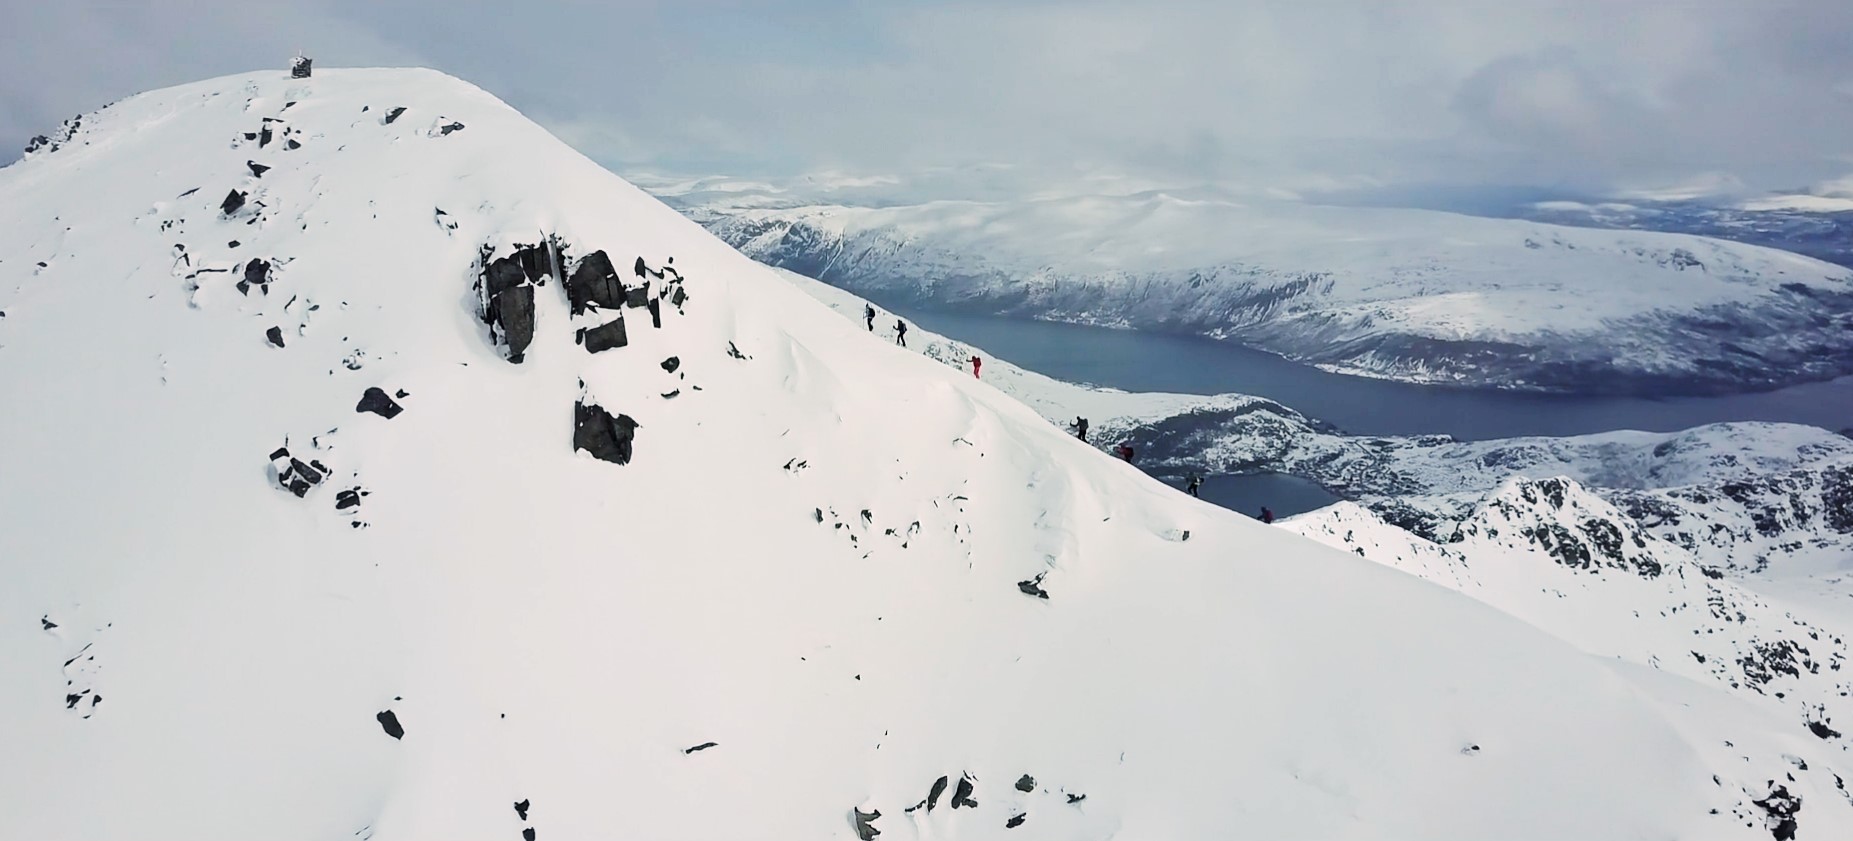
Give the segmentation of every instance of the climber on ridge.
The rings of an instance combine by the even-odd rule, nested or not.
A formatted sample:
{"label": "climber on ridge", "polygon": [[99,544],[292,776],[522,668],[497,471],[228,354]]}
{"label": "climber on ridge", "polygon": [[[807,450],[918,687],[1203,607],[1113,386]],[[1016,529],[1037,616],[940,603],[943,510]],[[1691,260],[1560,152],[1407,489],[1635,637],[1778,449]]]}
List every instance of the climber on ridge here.
{"label": "climber on ridge", "polygon": [[1193,472],[1188,475],[1186,483],[1186,490],[1189,495],[1200,498],[1199,490],[1203,482],[1202,477]]}
{"label": "climber on ridge", "polygon": [[877,313],[871,304],[865,304],[865,311],[864,315],[868,331],[872,333],[874,328],[873,323]]}
{"label": "climber on ridge", "polygon": [[974,354],[971,358],[972,369],[975,378],[979,378],[982,364],[982,359]]}
{"label": "climber on ridge", "polygon": [[897,318],[896,325],[897,336],[896,334],[897,344],[906,348],[906,338],[907,326],[903,320]]}
{"label": "climber on ridge", "polygon": [[1264,524],[1271,524],[1274,520],[1274,514],[1270,508],[1264,506],[1261,510],[1259,518]]}
{"label": "climber on ridge", "polygon": [[1078,417],[1072,425],[1076,432],[1078,438],[1084,443],[1087,441],[1087,435],[1089,427],[1089,421],[1084,417]]}
{"label": "climber on ridge", "polygon": [[1128,443],[1122,442],[1116,449],[1116,453],[1121,457],[1129,464],[1133,463],[1135,452],[1134,448]]}

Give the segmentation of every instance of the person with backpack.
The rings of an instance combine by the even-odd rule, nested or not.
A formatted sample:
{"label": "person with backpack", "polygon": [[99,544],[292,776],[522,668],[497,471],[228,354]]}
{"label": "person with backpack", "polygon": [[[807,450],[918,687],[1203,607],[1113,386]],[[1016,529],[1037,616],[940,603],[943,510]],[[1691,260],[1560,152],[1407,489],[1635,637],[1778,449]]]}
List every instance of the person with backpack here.
{"label": "person with backpack", "polygon": [[897,319],[896,325],[897,337],[897,344],[903,347],[907,347],[906,338],[907,326],[903,320]]}
{"label": "person with backpack", "polygon": [[1122,442],[1116,449],[1117,454],[1125,460],[1129,464],[1133,463],[1135,455],[1135,449],[1128,443]]}
{"label": "person with backpack", "polygon": [[1199,491],[1203,481],[1202,477],[1193,472],[1188,475],[1186,485],[1186,490],[1188,494],[1194,497],[1201,498]]}
{"label": "person with backpack", "polygon": [[974,378],[980,378],[980,371],[982,363],[982,359],[974,354],[971,358],[971,362],[974,376]]}
{"label": "person with backpack", "polygon": [[869,332],[873,333],[873,323],[876,316],[876,312],[871,304],[865,304],[865,321]]}
{"label": "person with backpack", "polygon": [[1264,524],[1271,524],[1274,520],[1274,514],[1270,508],[1264,506],[1261,510],[1259,518]]}
{"label": "person with backpack", "polygon": [[1088,420],[1084,417],[1078,416],[1073,426],[1080,441],[1086,444],[1089,425]]}

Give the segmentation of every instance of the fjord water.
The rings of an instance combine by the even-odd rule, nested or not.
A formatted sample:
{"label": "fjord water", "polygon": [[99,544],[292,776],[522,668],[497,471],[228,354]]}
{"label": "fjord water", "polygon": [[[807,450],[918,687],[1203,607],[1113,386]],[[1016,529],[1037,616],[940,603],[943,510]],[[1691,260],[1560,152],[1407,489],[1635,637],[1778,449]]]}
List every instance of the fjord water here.
{"label": "fjord water", "polygon": [[1259,351],[1203,338],[935,310],[902,309],[897,314],[928,329],[986,349],[1021,366],[1063,380],[1127,390],[1200,394],[1239,393],[1265,397],[1355,435],[1407,435],[1445,433],[1463,441],[1533,435],[1572,435],[1617,430],[1672,431],[1723,421],[1783,421],[1840,429],[1853,425],[1853,377],[1759,393],[1695,397],[1553,395],[1429,386],[1330,373]]}

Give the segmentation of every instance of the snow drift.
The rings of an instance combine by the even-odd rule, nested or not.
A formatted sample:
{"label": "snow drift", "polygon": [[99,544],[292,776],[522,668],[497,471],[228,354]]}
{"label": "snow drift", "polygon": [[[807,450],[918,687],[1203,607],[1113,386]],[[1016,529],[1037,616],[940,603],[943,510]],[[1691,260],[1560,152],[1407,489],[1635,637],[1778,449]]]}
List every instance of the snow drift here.
{"label": "snow drift", "polygon": [[1850,826],[1830,751],[1791,719],[1696,682],[1603,660],[1461,595],[1179,495],[1081,444],[990,386],[879,342],[468,84],[422,70],[321,71],[310,81],[261,72],[144,94],[103,109],[0,175],[0,468],[1,836],[22,838],[994,838],[1221,837],[1236,827],[1267,838],[1763,838],[1788,829],[1830,837]]}

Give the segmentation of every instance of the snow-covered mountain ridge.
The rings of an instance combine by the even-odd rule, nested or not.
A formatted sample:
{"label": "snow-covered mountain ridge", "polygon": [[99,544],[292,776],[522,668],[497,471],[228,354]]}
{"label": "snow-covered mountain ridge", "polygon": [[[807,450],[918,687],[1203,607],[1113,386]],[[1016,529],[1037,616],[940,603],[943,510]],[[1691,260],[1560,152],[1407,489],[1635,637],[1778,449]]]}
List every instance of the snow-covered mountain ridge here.
{"label": "snow-covered mountain ridge", "polygon": [[[1687,549],[1711,569],[1750,572],[1776,567],[1790,573],[1835,571],[1853,559],[1853,436],[1798,424],[1746,422],[1713,424],[1673,433],[1622,431],[1567,437],[1531,437],[1462,442],[1444,435],[1394,437],[1349,435],[1269,399],[1237,394],[1207,396],[1125,392],[1065,383],[1022,368],[975,347],[915,326],[909,333],[909,347],[956,370],[969,370],[972,356],[983,358],[985,381],[1020,400],[1057,425],[1090,417],[1094,445],[1104,450],[1123,442],[1133,446],[1143,469],[1175,483],[1189,473],[1285,473],[1309,479],[1342,497],[1363,503],[1390,522],[1424,538],[1437,539],[1495,488],[1512,479],[1571,478],[1624,513],[1620,526],[1643,529]],[[850,292],[783,270],[781,276],[847,318],[859,319],[867,302]],[[893,334],[885,318],[875,331],[884,338]]]}
{"label": "snow-covered mountain ridge", "polygon": [[84,117],[66,139],[0,172],[0,383],[12,410],[0,414],[1,685],[0,836],[23,838],[974,838],[1215,837],[1235,825],[1273,838],[1763,838],[1793,825],[1828,838],[1853,826],[1837,785],[1840,756],[1784,712],[1597,657],[1470,599],[1182,496],[1079,443],[997,389],[882,343],[568,148],[485,92],[428,70],[322,71],[307,81],[265,72],[143,94]]}
{"label": "snow-covered mountain ridge", "polygon": [[1770,388],[1853,373],[1853,272],[1781,251],[1685,235],[1587,229],[1443,213],[1149,194],[869,207],[803,203],[748,187],[724,190],[711,186],[667,197],[728,242],[757,259],[875,297],[1065,321],[1193,334],[1239,342],[1336,371],[1410,381],[1586,393],[1705,393]]}

